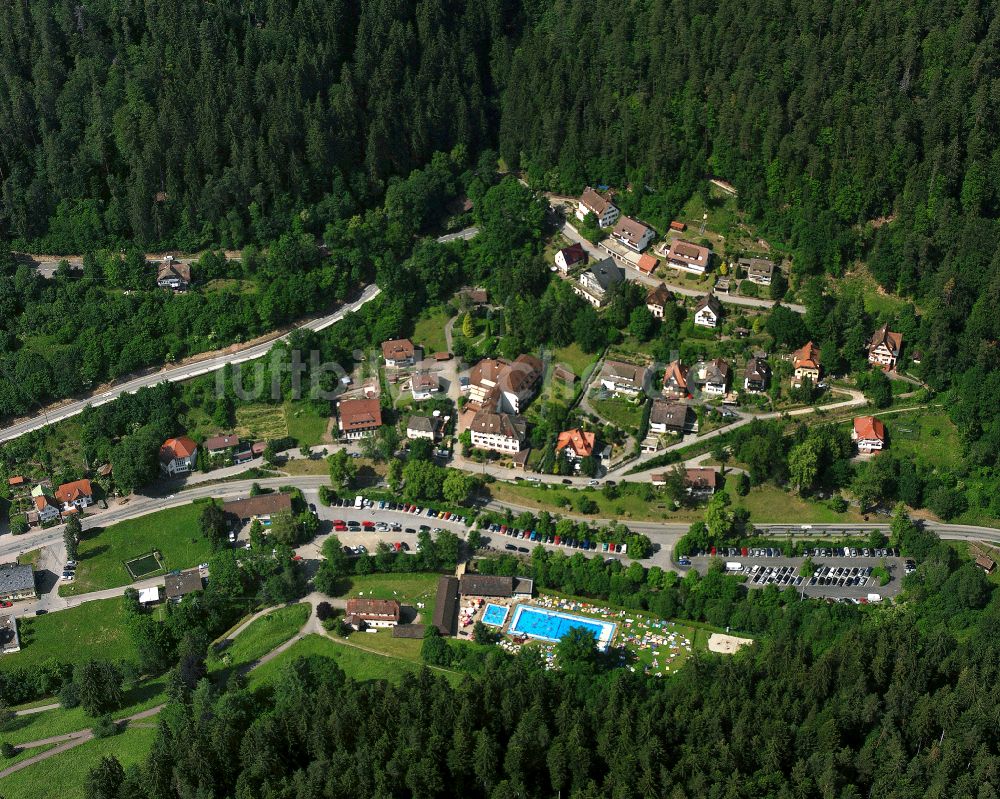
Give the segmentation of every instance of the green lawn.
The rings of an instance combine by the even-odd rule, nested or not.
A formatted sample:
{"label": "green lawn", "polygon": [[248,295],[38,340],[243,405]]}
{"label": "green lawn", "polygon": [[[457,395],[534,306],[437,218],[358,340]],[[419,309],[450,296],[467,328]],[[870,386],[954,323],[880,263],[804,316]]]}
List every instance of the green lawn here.
{"label": "green lawn", "polygon": [[59,797],[63,799],[83,799],[85,782],[88,772],[105,756],[114,756],[127,768],[142,761],[151,749],[157,730],[147,727],[133,727],[114,737],[92,740],[51,758],[12,774],[0,781],[0,789],[6,799],[38,799],[42,797]]}
{"label": "green lawn", "polygon": [[213,670],[251,662],[259,658],[294,636],[305,623],[309,616],[311,606],[307,603],[300,603],[293,606],[278,608],[254,621],[235,638],[232,644],[212,657],[209,669]]}
{"label": "green lawn", "polygon": [[304,444],[312,446],[323,443],[330,418],[329,410],[324,411],[319,402],[304,401],[292,401],[285,403],[285,416],[288,435],[296,439],[300,446]]}
{"label": "green lawn", "polygon": [[597,359],[597,354],[589,354],[584,352],[578,344],[574,343],[564,347],[552,349],[552,364],[564,364],[580,379],[584,374],[588,367],[594,364]]}
{"label": "green lawn", "polygon": [[396,574],[378,574],[350,577],[349,587],[342,596],[349,599],[363,594],[365,598],[382,599],[397,599],[402,605],[415,609],[418,602],[424,603],[425,607],[420,612],[425,620],[430,620],[433,614],[439,575],[428,573],[400,573]]}
{"label": "green lawn", "polygon": [[861,521],[861,515],[853,505],[843,513],[834,512],[825,502],[808,500],[768,484],[755,486],[746,497],[739,497],[730,488],[730,494],[733,500],[733,507],[746,507],[750,512],[750,521],[757,523],[843,523]]}
{"label": "green lawn", "polygon": [[123,563],[158,549],[166,571],[191,567],[208,560],[212,551],[210,543],[200,532],[199,520],[204,504],[199,502],[188,505],[164,510],[102,528],[95,528],[84,532],[80,543],[77,574],[74,583],[60,586],[60,595],[66,596],[126,585],[133,581]]}
{"label": "green lawn", "polygon": [[444,331],[445,326],[450,317],[448,312],[444,306],[438,306],[426,310],[416,322],[413,337],[414,344],[423,347],[425,357],[436,352],[445,351],[447,347]]}
{"label": "green lawn", "polygon": [[136,657],[136,649],[125,627],[124,601],[119,597],[109,599],[87,602],[77,607],[37,617],[21,617],[18,622],[22,648],[20,652],[3,656],[0,660],[0,669],[18,665],[33,666],[49,658],[75,662],[93,658],[117,660]]}
{"label": "green lawn", "polygon": [[957,464],[961,457],[961,448],[957,429],[944,409],[885,416],[883,421],[887,429],[890,450],[933,467],[951,468]]}
{"label": "green lawn", "polygon": [[621,398],[611,398],[607,399],[591,399],[590,403],[594,409],[601,417],[622,429],[631,428],[638,428],[642,419],[643,408],[641,404],[636,404],[629,400]]}
{"label": "green lawn", "polygon": [[243,438],[258,440],[268,440],[281,438],[289,435],[288,425],[284,405],[277,405],[259,403],[238,407],[235,412],[236,420],[235,432]]}

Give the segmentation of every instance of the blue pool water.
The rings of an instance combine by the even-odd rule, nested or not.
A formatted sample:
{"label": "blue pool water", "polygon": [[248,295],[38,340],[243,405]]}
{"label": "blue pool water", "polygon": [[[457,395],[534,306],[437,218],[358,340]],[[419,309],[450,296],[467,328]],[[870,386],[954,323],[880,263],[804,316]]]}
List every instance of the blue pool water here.
{"label": "blue pool water", "polygon": [[615,624],[556,611],[538,609],[525,605],[518,605],[515,610],[512,622],[507,631],[512,634],[520,633],[535,638],[552,642],[558,641],[573,628],[583,628],[593,633],[601,650],[607,649],[615,630]]}
{"label": "blue pool water", "polygon": [[484,611],[482,620],[485,624],[498,627],[501,627],[506,619],[509,610],[506,606],[491,604],[487,604]]}

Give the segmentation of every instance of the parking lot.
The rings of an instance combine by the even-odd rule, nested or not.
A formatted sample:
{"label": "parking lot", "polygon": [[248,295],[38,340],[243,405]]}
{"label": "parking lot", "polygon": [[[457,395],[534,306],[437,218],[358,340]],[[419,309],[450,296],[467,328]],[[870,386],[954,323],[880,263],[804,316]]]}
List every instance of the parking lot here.
{"label": "parking lot", "polygon": [[[789,557],[779,553],[778,549],[767,549],[751,548],[745,556],[742,549],[719,552],[715,557],[727,565],[727,573],[744,576],[748,589],[763,588],[774,584],[780,591],[790,587],[807,596],[840,600],[867,600],[870,594],[876,594],[883,598],[892,597],[900,592],[902,578],[907,571],[907,560],[891,550],[871,550],[855,549],[845,555],[843,549],[827,547],[809,551],[815,569],[811,575],[803,576],[799,572],[806,557]],[[680,561],[682,568],[695,568],[704,573],[714,556],[705,554]],[[875,568],[885,565],[891,580],[885,585],[879,585],[880,580],[873,573]]]}

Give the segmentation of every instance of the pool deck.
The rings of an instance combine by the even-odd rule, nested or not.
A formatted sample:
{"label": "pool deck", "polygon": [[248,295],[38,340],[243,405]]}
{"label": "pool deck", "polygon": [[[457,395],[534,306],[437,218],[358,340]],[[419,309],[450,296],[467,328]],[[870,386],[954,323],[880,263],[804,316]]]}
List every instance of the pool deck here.
{"label": "pool deck", "polygon": [[529,603],[520,603],[514,606],[514,612],[506,629],[508,635],[523,635],[533,639],[554,643],[559,639],[537,633],[514,629],[522,617],[523,610],[527,610],[532,613],[566,620],[570,622],[579,621],[591,627],[597,627],[601,629],[601,633],[596,636],[598,649],[605,651],[610,647],[617,631],[618,625],[604,619],[596,618],[554,610]]}

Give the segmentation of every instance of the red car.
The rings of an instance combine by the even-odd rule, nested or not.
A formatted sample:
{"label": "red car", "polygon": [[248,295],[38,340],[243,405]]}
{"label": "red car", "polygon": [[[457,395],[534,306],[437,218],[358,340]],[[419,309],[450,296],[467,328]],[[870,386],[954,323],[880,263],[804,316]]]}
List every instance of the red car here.
{"label": "red car", "polygon": [[297,554],[296,554],[292,556],[292,561],[300,561],[302,560],[302,556]]}
{"label": "red car", "polygon": [[369,520],[366,520],[362,521],[362,526],[365,527],[371,526],[374,527],[374,522]]}
{"label": "red car", "polygon": [[332,522],[334,526],[346,526],[346,522],[340,519],[336,519]]}
{"label": "red car", "polygon": [[9,601],[3,601],[1,602],[0,603],[0,608],[9,608],[13,606],[13,603]]}

